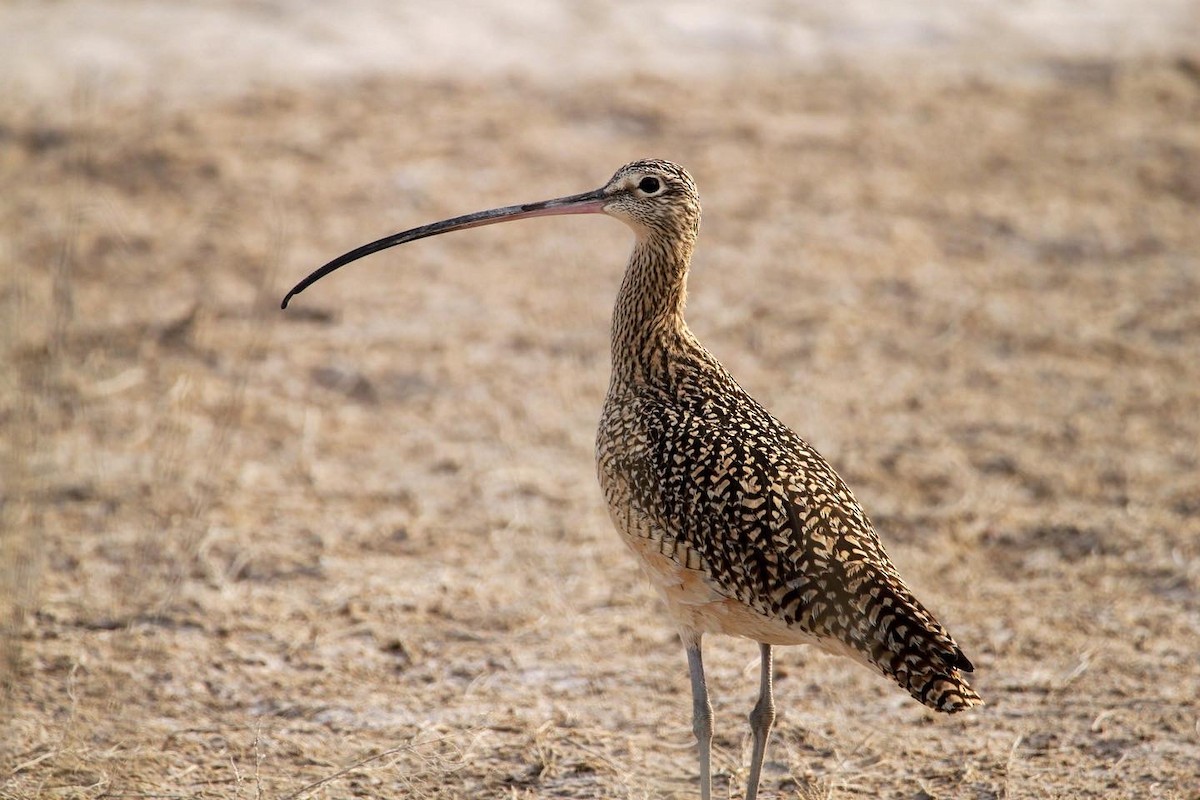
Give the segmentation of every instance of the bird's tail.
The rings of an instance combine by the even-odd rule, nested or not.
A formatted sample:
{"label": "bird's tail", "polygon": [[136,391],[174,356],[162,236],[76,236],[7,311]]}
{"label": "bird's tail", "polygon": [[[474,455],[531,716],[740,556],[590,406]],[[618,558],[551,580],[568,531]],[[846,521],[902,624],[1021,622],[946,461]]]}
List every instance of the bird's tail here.
{"label": "bird's tail", "polygon": [[862,627],[854,639],[863,656],[923,704],[940,712],[953,713],[984,704],[979,696],[969,685],[962,673],[973,672],[974,666],[944,628],[914,597],[895,574],[880,571],[864,584],[871,587],[864,614],[857,617]]}

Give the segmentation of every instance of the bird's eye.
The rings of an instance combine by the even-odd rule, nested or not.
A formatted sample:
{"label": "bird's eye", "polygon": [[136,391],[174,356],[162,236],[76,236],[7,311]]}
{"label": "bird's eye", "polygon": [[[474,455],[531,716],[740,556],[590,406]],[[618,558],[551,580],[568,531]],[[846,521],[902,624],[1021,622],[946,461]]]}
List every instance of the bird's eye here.
{"label": "bird's eye", "polygon": [[639,183],[638,187],[641,191],[647,194],[653,194],[659,191],[661,187],[661,183],[658,178],[651,176],[644,177]]}

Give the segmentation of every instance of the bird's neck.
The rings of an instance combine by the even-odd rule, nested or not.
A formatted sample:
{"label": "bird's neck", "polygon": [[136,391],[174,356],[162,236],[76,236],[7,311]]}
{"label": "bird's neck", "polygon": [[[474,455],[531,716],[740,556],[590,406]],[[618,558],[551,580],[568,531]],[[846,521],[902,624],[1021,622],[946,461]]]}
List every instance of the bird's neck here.
{"label": "bird's neck", "polygon": [[694,245],[690,238],[671,239],[665,236],[647,235],[638,238],[625,273],[612,318],[611,337],[613,380],[618,383],[642,383],[654,380],[655,374],[664,369],[672,354],[696,343],[684,320],[687,276]]}

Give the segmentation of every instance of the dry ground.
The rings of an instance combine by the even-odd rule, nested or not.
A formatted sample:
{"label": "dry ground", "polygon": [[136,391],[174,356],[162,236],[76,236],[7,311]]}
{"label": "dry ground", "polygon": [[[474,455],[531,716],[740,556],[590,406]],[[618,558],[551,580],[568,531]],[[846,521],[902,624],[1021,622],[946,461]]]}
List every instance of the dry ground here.
{"label": "dry ground", "polygon": [[[1011,798],[1200,797],[1200,68],[1195,61],[1047,63],[1017,79],[841,72],[746,75],[694,84],[618,79],[557,91],[514,80],[374,81],[261,94],[168,113],[143,104],[114,109],[82,89],[69,109],[6,101],[0,113],[0,257],[3,261],[3,702],[0,797],[693,798],[695,766],[684,654],[608,523],[593,476],[591,440],[607,379],[607,319],[630,239],[619,223],[592,218],[540,220],[431,240],[360,263],[303,294],[286,314],[276,304],[289,285],[330,256],[390,231],[457,213],[590,189],[632,157],[669,156],[693,169],[707,204],[689,308],[693,328],[752,392],[840,468],[880,527],[895,562],[973,658],[985,710],[937,718],[877,675],[806,649],[778,653],[780,719],[763,785],[767,797]],[[717,796],[742,796],[756,660],[752,642],[712,639],[707,656],[717,716]]]}

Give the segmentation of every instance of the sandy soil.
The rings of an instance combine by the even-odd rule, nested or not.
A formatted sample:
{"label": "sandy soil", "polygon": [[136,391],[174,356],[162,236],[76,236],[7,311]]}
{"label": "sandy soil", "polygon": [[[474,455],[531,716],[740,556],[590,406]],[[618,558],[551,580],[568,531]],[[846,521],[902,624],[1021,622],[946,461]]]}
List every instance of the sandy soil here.
{"label": "sandy soil", "polygon": [[[973,658],[986,709],[952,718],[934,716],[878,676],[807,649],[778,652],[778,722],[763,783],[766,797],[1027,798],[1200,798],[1200,60],[1172,57],[1039,61],[1036,78],[844,69],[749,71],[697,81],[624,75],[560,87],[509,77],[373,78],[263,91],[167,110],[148,100],[116,106],[81,89],[65,108],[19,97],[0,111],[3,484],[0,595],[4,639],[0,797],[513,797],[693,798],[695,766],[684,654],[606,518],[592,472],[592,436],[607,379],[607,319],[630,239],[619,223],[593,218],[540,220],[431,240],[354,265],[278,311],[282,292],[327,257],[396,229],[462,212],[590,189],[634,156],[678,159],[696,174],[707,208],[688,310],[694,330],[756,396],[816,445],[842,472],[874,517],[900,570]],[[742,797],[757,654],[751,641],[712,639],[706,654],[717,717],[717,797]]]}

